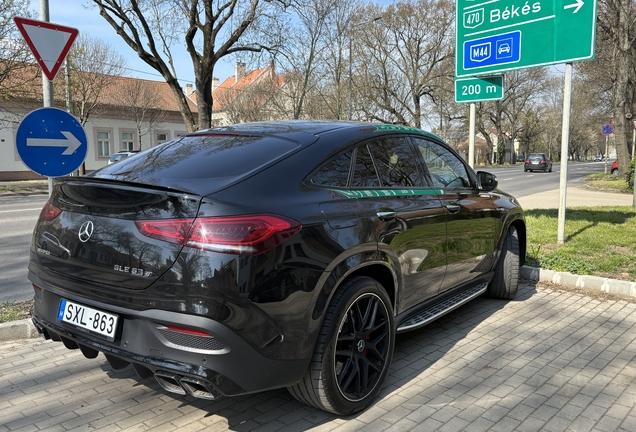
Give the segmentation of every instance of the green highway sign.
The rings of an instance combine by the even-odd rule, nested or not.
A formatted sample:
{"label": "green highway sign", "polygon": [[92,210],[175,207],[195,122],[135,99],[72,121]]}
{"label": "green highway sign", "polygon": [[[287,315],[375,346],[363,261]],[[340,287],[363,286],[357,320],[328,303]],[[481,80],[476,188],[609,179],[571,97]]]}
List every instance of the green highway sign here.
{"label": "green highway sign", "polygon": [[561,1],[547,0],[456,0],[456,77],[463,77],[499,73],[505,71],[592,59],[594,54],[597,5],[596,0],[565,0]]}
{"label": "green highway sign", "polygon": [[455,78],[455,103],[468,103],[499,100],[504,100],[504,78],[502,74],[497,76],[472,78]]}

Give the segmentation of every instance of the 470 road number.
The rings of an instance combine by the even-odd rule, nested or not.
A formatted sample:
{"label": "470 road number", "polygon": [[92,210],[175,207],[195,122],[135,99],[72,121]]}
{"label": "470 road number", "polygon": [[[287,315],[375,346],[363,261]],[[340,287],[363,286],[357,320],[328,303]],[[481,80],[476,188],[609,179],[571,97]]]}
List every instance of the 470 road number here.
{"label": "470 road number", "polygon": [[63,322],[94,332],[105,337],[109,340],[113,340],[117,329],[118,316],[99,310],[95,309],[66,300],[62,298],[58,312],[58,319]]}

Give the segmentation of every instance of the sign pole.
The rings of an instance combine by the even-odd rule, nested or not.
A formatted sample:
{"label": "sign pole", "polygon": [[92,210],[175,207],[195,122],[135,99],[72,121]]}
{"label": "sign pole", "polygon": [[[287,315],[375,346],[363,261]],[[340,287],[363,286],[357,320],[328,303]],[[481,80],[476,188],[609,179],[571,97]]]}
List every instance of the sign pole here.
{"label": "sign pole", "polygon": [[[631,159],[633,162],[636,156],[635,154],[636,150],[636,120],[632,120],[633,129],[632,140],[632,150]],[[633,189],[633,202],[632,207],[636,209],[636,182],[634,182],[635,186]],[[632,176],[632,182],[636,176],[635,177],[633,173]]]}
{"label": "sign pole", "polygon": [[[54,101],[53,84],[42,72],[43,103],[43,107],[54,107]],[[39,0],[39,16],[40,20],[46,22],[50,22],[49,5],[48,0]],[[48,193],[50,197],[52,193],[53,185],[52,177],[48,177]]]}
{"label": "sign pole", "polygon": [[476,107],[475,103],[470,103],[469,126],[469,145],[468,162],[470,167],[474,169],[475,153],[475,127]]}
{"label": "sign pole", "polygon": [[567,63],[565,71],[564,98],[562,125],[561,159],[560,182],[560,195],[558,215],[558,235],[557,242],[561,244],[564,243],[565,229],[566,198],[567,186],[567,175],[568,157],[569,135],[570,118],[572,74],[573,68],[572,63]]}
{"label": "sign pole", "polygon": [[610,135],[606,134],[606,140],[605,153],[604,170],[604,174],[607,174],[608,156],[608,142],[609,136]]}

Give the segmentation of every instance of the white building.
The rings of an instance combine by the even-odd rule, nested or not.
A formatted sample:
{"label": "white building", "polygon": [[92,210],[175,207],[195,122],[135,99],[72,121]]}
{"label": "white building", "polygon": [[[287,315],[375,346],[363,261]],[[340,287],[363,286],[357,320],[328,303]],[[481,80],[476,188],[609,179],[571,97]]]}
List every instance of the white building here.
{"label": "white building", "polygon": [[[167,83],[124,77],[109,77],[110,81],[97,98],[82,100],[81,91],[73,91],[74,111],[81,112],[83,104],[85,113],[89,112],[84,128],[87,136],[88,150],[85,162],[85,170],[89,172],[107,165],[110,156],[118,151],[146,149],[188,133],[172,92]],[[19,90],[12,88],[9,94],[3,89],[0,105],[0,180],[38,179],[42,177],[30,170],[21,160],[16,148],[15,137],[20,122],[25,115],[34,110],[43,106],[40,74],[33,71],[34,66],[28,66],[20,73],[31,72],[31,79],[22,83]],[[64,78],[61,73],[56,79],[54,105],[61,109],[66,109]],[[197,106],[192,100],[187,100],[196,119]],[[83,115],[74,113],[80,122]],[[85,109],[93,102],[91,110]]]}

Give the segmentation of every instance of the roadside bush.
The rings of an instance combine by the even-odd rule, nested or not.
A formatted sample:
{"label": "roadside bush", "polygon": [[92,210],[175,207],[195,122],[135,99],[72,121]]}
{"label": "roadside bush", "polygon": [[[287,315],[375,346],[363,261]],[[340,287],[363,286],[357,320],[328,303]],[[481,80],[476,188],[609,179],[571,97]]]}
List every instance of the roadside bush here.
{"label": "roadside bush", "polygon": [[627,186],[630,191],[633,191],[634,187],[634,178],[635,164],[634,159],[632,159],[628,167],[626,174],[626,178]]}

